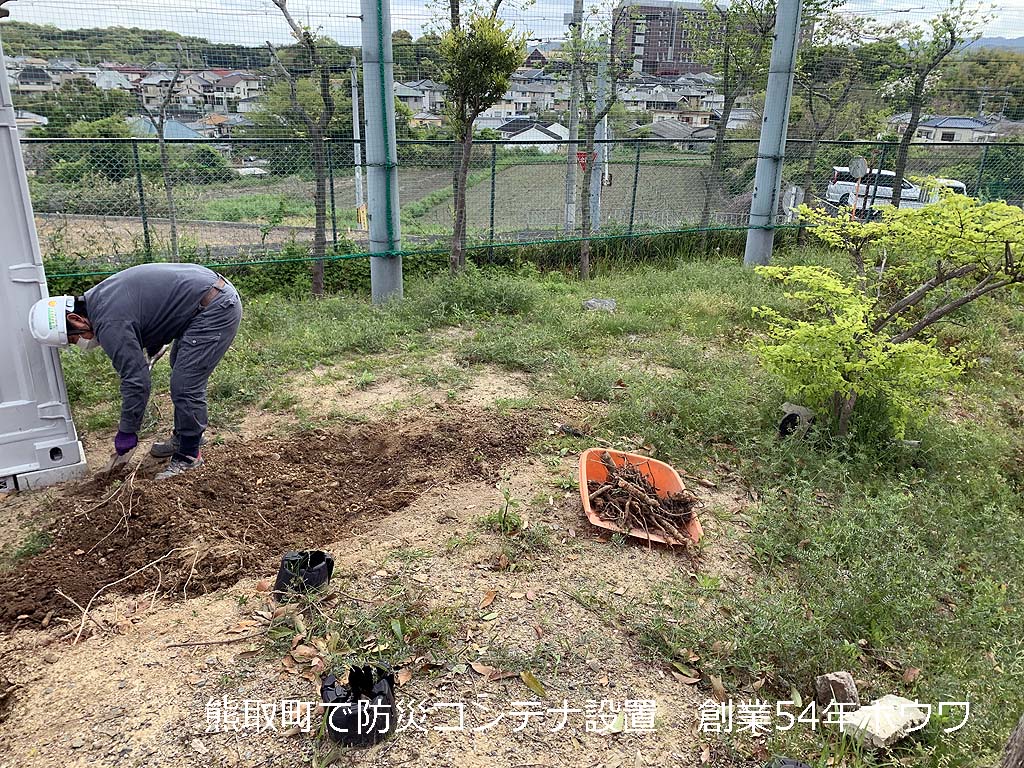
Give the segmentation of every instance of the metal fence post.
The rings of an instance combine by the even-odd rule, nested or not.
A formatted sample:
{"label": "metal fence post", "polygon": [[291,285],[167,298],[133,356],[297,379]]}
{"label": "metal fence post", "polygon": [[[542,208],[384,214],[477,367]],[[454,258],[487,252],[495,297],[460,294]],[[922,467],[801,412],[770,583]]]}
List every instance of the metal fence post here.
{"label": "metal fence post", "polygon": [[641,150],[641,144],[637,141],[635,144],[634,175],[631,196],[631,202],[628,229],[628,236],[632,236],[634,228],[635,212],[638,186]]}
{"label": "metal fence post", "polygon": [[[881,173],[884,169],[885,165],[888,147],[887,143],[882,143],[882,147],[880,153],[878,162],[875,168],[876,173],[875,176],[870,203],[866,212],[865,210],[865,218],[870,219],[870,211],[873,210],[877,196],[879,184],[881,177]],[[869,179],[870,177],[870,168],[869,170]]]}
{"label": "metal fence post", "polygon": [[333,142],[329,140],[327,143],[327,160],[330,191],[330,205],[331,215],[333,244],[336,248],[338,243],[337,220],[335,194],[333,159]]}
{"label": "metal fence post", "polygon": [[981,194],[983,178],[989,146],[986,144],[983,149],[982,155],[979,166],[978,174],[974,190],[974,196],[979,199],[981,199]]}
{"label": "metal fence post", "polygon": [[134,162],[140,213],[142,221],[144,250],[146,261],[152,261],[152,247],[147,212],[141,166],[137,140],[132,138],[132,150]]}
{"label": "metal fence post", "polygon": [[490,199],[489,222],[489,241],[490,247],[488,253],[489,261],[493,262],[493,247],[495,236],[495,212],[496,190],[496,167],[497,145],[492,143],[491,148],[490,183]]}

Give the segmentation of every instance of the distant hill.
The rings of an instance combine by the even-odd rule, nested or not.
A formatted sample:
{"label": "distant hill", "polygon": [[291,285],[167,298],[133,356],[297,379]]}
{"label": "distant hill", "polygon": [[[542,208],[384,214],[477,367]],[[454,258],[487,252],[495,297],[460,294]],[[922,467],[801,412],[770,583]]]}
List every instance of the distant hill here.
{"label": "distant hill", "polygon": [[993,37],[984,37],[970,45],[970,49],[987,48],[997,48],[1006,49],[1024,52],[1024,37],[1013,38]]}
{"label": "distant hill", "polygon": [[145,65],[155,61],[172,62],[177,60],[179,44],[185,53],[187,68],[215,67],[233,69],[250,69],[269,66],[269,52],[264,48],[211,42],[203,38],[183,36],[170,31],[118,27],[66,30],[49,25],[41,25],[22,22],[5,22],[3,29],[4,52],[9,56],[25,55],[36,56],[48,59],[73,57],[81,64],[87,65],[105,61]]}

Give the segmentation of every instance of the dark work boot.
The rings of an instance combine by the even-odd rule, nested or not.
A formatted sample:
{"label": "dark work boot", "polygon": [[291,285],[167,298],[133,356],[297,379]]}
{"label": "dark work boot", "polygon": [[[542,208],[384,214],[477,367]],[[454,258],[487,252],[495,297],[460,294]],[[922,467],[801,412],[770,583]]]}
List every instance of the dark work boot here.
{"label": "dark work boot", "polygon": [[[150,455],[155,458],[163,459],[172,457],[180,449],[180,441],[177,435],[173,433],[167,440],[155,442],[150,449]],[[200,441],[200,446],[206,443],[205,433]]]}
{"label": "dark work boot", "polygon": [[172,434],[168,439],[154,443],[150,450],[150,455],[155,458],[163,459],[172,457],[178,450],[180,443],[179,439],[176,434]]}

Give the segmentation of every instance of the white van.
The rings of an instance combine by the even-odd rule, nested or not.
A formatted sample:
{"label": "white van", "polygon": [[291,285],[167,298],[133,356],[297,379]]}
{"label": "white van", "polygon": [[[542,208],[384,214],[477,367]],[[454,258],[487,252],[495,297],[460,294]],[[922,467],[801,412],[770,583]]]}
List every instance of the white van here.
{"label": "white van", "polygon": [[[833,167],[833,176],[828,185],[826,192],[826,201],[845,207],[853,205],[855,194],[858,199],[858,210],[868,207],[873,203],[891,203],[893,196],[893,185],[895,181],[894,171],[871,169],[859,182],[850,175],[849,167]],[[900,195],[900,204],[903,205],[904,201],[919,201],[922,194],[921,188],[904,179]],[[876,178],[878,179],[876,192]]]}

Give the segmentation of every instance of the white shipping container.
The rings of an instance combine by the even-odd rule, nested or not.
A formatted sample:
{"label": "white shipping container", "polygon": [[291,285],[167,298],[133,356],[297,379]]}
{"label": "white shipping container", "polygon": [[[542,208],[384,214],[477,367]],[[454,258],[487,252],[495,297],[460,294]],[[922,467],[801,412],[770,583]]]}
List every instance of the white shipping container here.
{"label": "white shipping container", "polygon": [[28,325],[29,310],[34,302],[48,295],[18,136],[15,115],[0,45],[0,234],[0,362],[0,492],[40,487],[81,476],[86,470],[84,453],[72,420],[58,350],[38,344],[31,336]]}

